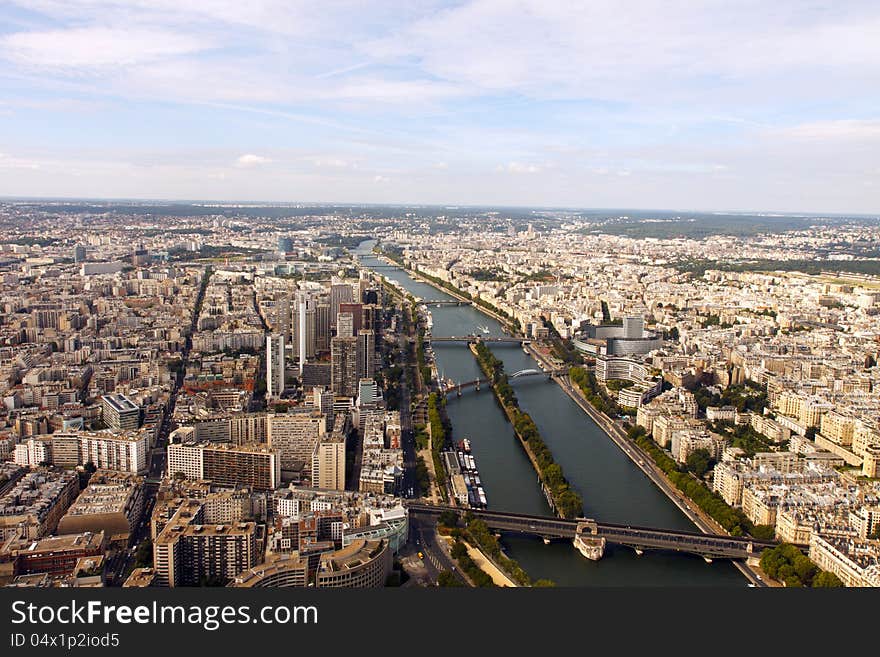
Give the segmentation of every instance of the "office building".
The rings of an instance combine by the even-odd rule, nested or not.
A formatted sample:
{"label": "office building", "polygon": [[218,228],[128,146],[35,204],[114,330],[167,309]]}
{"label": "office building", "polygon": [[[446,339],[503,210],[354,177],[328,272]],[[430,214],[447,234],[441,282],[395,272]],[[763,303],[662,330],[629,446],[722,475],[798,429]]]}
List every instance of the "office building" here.
{"label": "office building", "polygon": [[352,287],[347,283],[339,282],[337,278],[331,282],[330,293],[330,305],[331,321],[335,328],[337,315],[340,311],[340,304],[345,303],[350,303],[354,301]]}
{"label": "office building", "polygon": [[334,337],[331,341],[331,390],[339,395],[354,397],[357,393],[357,389],[359,365],[358,351],[359,339],[354,337]]}
{"label": "office building", "polygon": [[357,335],[360,330],[367,327],[364,326],[363,319],[363,305],[360,303],[340,303],[339,313],[347,313],[351,314],[352,320],[352,330],[351,335]]}
{"label": "office building", "polygon": [[340,311],[337,316],[337,320],[336,324],[337,328],[336,332],[338,337],[352,337],[355,335],[354,328],[354,318],[352,314],[353,313]]}
{"label": "office building", "polygon": [[303,466],[311,463],[312,456],[319,439],[326,429],[326,419],[318,412],[308,414],[300,413],[272,414],[268,415],[267,429],[268,445],[278,453],[282,471],[297,471],[302,470]]}
{"label": "office building", "polygon": [[203,505],[197,500],[186,500],[154,540],[154,574],[153,585],[170,587],[203,585],[207,582],[224,583],[254,566],[257,560],[256,526],[254,522],[239,522],[224,524],[207,524]]}
{"label": "office building", "polygon": [[271,398],[277,398],[281,396],[284,390],[285,384],[285,345],[283,335],[273,334],[266,337],[266,368],[267,396]]}
{"label": "office building", "polygon": [[358,364],[358,379],[371,378],[375,377],[375,334],[373,330],[369,330],[363,329],[358,332],[358,346],[357,350]]}
{"label": "office building", "polygon": [[129,398],[121,394],[106,394],[102,396],[102,416],[105,426],[110,429],[118,431],[125,430],[135,430],[140,426],[141,418],[141,408]]}
{"label": "office building", "polygon": [[179,475],[189,479],[206,479],[222,486],[248,486],[256,490],[271,490],[279,486],[281,482],[280,458],[277,451],[266,446],[256,445],[233,445],[181,443],[169,445],[167,451],[168,474],[172,477]]}
{"label": "office building", "polygon": [[311,475],[311,483],[312,487],[324,489],[345,490],[345,438],[343,434],[334,432],[324,436],[317,442],[312,460]]}

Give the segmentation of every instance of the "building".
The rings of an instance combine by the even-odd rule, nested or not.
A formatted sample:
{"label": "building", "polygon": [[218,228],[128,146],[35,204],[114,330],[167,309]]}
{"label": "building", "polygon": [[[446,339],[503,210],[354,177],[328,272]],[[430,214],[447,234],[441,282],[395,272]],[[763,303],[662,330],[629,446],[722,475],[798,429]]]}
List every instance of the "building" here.
{"label": "building", "polygon": [[7,545],[3,548],[8,553],[3,556],[13,560],[15,574],[47,573],[54,576],[74,574],[77,566],[83,558],[104,556],[106,545],[104,533],[87,533],[82,534],[53,536],[34,541],[29,540],[12,546]]}
{"label": "building", "polygon": [[241,573],[253,567],[257,561],[256,524],[252,522],[204,525],[203,505],[195,499],[183,503],[172,518],[163,528],[154,541],[154,585],[171,587],[204,585],[213,582],[221,583],[231,580]]}
{"label": "building", "polygon": [[340,433],[331,433],[324,436],[317,442],[312,460],[311,477],[311,485],[316,488],[341,490],[345,490],[346,446],[345,436]]}
{"label": "building", "polygon": [[86,260],[86,247],[80,244],[76,244],[74,248],[73,252],[74,264],[80,264]]}
{"label": "building", "polygon": [[128,543],[129,537],[136,528],[141,519],[144,504],[143,479],[134,475],[105,470],[99,470],[92,475],[89,483],[58,523],[57,534],[79,534],[87,532],[96,533],[103,532],[109,542]]}
{"label": "building", "polygon": [[275,397],[280,397],[284,391],[285,383],[285,345],[283,335],[275,334],[271,334],[266,337],[266,372],[267,394],[270,398]]}
{"label": "building", "polygon": [[821,569],[833,573],[848,587],[880,587],[880,542],[853,538],[827,536],[815,534],[810,539],[809,559]]}
{"label": "building", "polygon": [[353,337],[356,335],[355,330],[355,325],[354,316],[351,312],[345,311],[346,312],[340,311],[337,316],[336,326],[337,326],[336,332],[338,337]]}
{"label": "building", "polygon": [[279,453],[282,471],[302,470],[305,464],[311,465],[312,456],[319,439],[326,429],[326,418],[317,411],[309,414],[301,413],[269,414],[267,424],[268,445]]}
{"label": "building", "polygon": [[220,486],[247,486],[257,490],[273,490],[281,484],[281,460],[277,451],[264,445],[241,445],[180,443],[169,445],[167,451],[168,473],[172,477],[181,475],[188,479],[209,480]]}
{"label": "building", "polygon": [[141,408],[130,399],[124,395],[120,394],[106,394],[102,396],[102,418],[106,427],[110,429],[118,431],[127,430],[135,430],[139,428],[141,421]]}
{"label": "building", "polygon": [[350,284],[340,282],[337,278],[331,281],[330,292],[330,317],[332,324],[335,329],[341,303],[350,303],[354,301],[352,288]]}
{"label": "building", "polygon": [[358,343],[357,351],[358,365],[358,380],[366,378],[370,379],[375,376],[375,331],[368,329],[362,329],[357,333]]}
{"label": "building", "polygon": [[359,353],[359,339],[355,337],[333,337],[331,341],[331,390],[335,393],[349,397],[356,397],[358,390]]}
{"label": "building", "polygon": [[376,588],[384,586],[392,568],[392,553],[387,540],[370,541],[359,539],[343,549],[327,554],[322,554],[315,580],[315,588]]}
{"label": "building", "polygon": [[52,435],[52,463],[57,466],[73,466],[91,463],[97,468],[140,474],[144,473],[148,470],[147,454],[149,435],[145,430],[117,432],[108,431],[56,433]]}
{"label": "building", "polygon": [[21,476],[0,498],[0,542],[16,536],[32,541],[54,531],[59,521],[76,498],[79,491],[78,477],[75,472],[41,468]]}

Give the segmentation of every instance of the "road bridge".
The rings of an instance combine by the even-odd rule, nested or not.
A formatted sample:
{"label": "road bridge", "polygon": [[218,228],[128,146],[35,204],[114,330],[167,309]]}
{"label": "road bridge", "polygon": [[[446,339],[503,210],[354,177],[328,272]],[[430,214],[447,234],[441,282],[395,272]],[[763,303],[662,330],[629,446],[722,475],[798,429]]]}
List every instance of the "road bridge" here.
{"label": "road bridge", "polygon": [[433,337],[427,338],[431,343],[451,343],[455,342],[468,343],[477,343],[481,342],[485,343],[502,344],[518,344],[516,345],[530,344],[531,340],[527,338],[518,338],[506,336],[499,337],[489,336],[483,336],[467,335],[465,336]]}
{"label": "road bridge", "polygon": [[[481,386],[490,384],[489,378],[480,378],[470,381],[457,383],[453,382],[445,386],[442,390],[445,394],[456,392],[459,394],[465,390],[473,388],[480,390]],[[562,374],[564,370],[545,371],[536,369],[526,369],[514,373],[508,376],[508,381],[512,383],[515,380],[538,376],[544,376],[549,380],[556,375]]]}
{"label": "road bridge", "polygon": [[433,306],[437,307],[446,306],[467,306],[472,305],[472,301],[460,300],[418,300],[417,302],[426,306]]}
{"label": "road bridge", "polygon": [[709,559],[746,559],[759,555],[763,549],[776,546],[776,541],[741,537],[725,536],[686,531],[615,524],[586,519],[569,520],[557,518],[484,510],[463,509],[455,507],[420,504],[408,504],[409,513],[414,516],[437,518],[445,511],[451,511],[460,516],[467,512],[484,521],[490,529],[533,535],[546,539],[574,539],[582,536],[603,539],[609,543],[632,547],[638,552],[648,549],[670,550],[694,554]]}

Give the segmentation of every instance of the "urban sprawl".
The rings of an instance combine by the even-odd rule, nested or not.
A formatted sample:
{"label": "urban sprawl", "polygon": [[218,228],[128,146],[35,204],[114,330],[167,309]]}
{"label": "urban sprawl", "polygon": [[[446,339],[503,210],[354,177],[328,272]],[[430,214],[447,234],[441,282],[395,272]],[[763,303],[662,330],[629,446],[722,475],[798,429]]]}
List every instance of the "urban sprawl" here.
{"label": "urban sprawl", "polygon": [[[880,224],[875,220],[808,217],[736,233],[711,220],[712,230],[694,231],[701,218],[500,209],[21,202],[0,203],[0,582],[8,586],[334,586],[537,585],[503,550],[503,536],[491,523],[492,493],[479,479],[480,435],[451,441],[444,405],[462,382],[446,381],[434,362],[431,306],[360,261],[365,252],[500,321],[548,376],[584,408],[584,422],[595,422],[696,518],[694,532],[756,540],[743,566],[765,585],[880,587]],[[586,529],[577,491],[572,491],[509,391],[507,375],[492,362],[490,339],[479,328],[460,339],[470,348],[513,423],[559,518],[579,521],[575,545],[587,559],[601,559],[605,538]]]}

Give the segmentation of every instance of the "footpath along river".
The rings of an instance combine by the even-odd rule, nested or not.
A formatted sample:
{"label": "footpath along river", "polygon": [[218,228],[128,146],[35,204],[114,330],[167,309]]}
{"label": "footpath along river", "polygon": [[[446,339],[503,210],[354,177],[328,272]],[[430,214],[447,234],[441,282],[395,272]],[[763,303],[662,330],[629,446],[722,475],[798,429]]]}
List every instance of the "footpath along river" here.
{"label": "footpath along river", "polygon": [[[532,416],[542,436],[573,487],[584,497],[584,516],[608,522],[694,531],[694,526],[673,503],[644,475],[585,412],[578,407],[558,385],[536,375],[512,382],[522,409]],[[603,558],[596,563],[583,558],[568,542],[554,542],[546,546],[541,540],[504,533],[503,542],[506,552],[520,563],[533,579],[547,578],[562,586],[746,586],[746,579],[729,563],[721,561],[709,564],[695,556],[647,551],[639,557],[632,549],[609,545]],[[465,391],[461,398],[451,395],[447,407],[455,439],[470,438],[490,509],[552,516],[536,476],[491,390],[485,387],[480,391]],[[491,336],[506,335],[499,323],[470,306],[431,307],[434,337],[463,336],[487,328]],[[374,241],[366,241],[356,250],[361,264],[397,282],[416,297],[429,300],[448,300],[453,298],[428,284],[413,279],[401,268],[391,267],[371,254]],[[436,343],[433,348],[441,376],[463,382],[482,377],[474,357],[463,343]],[[508,373],[540,366],[517,345],[492,345],[492,350],[503,362]]]}

